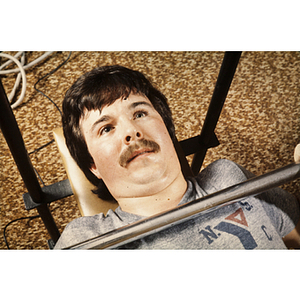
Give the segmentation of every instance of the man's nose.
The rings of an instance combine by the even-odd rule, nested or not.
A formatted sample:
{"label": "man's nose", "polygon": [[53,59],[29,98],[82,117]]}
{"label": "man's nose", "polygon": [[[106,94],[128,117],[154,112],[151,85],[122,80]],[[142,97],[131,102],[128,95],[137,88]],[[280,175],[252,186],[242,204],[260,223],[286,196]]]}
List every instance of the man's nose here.
{"label": "man's nose", "polygon": [[127,123],[123,125],[127,127],[124,128],[125,132],[125,135],[124,133],[125,139],[125,144],[129,144],[135,141],[142,139],[143,137],[142,131],[136,126],[131,122],[127,122]]}

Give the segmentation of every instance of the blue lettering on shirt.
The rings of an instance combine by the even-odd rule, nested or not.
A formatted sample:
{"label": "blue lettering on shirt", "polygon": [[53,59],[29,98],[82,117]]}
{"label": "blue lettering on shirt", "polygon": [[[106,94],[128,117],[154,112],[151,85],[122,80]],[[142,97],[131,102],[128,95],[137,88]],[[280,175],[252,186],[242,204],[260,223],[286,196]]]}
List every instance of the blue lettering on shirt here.
{"label": "blue lettering on shirt", "polygon": [[257,243],[255,241],[253,237],[249,231],[239,226],[230,223],[224,222],[222,222],[213,228],[233,235],[237,237],[240,241],[245,249],[253,249],[257,247]]}
{"label": "blue lettering on shirt", "polygon": [[198,233],[200,234],[204,234],[203,235],[207,240],[210,245],[213,241],[212,239],[216,239],[219,237],[212,231],[211,226],[207,226],[204,228],[208,231],[202,230]]}
{"label": "blue lettering on shirt", "polygon": [[262,225],[261,228],[265,234],[269,241],[272,241],[272,236],[267,233],[266,229],[267,229],[265,225]]}

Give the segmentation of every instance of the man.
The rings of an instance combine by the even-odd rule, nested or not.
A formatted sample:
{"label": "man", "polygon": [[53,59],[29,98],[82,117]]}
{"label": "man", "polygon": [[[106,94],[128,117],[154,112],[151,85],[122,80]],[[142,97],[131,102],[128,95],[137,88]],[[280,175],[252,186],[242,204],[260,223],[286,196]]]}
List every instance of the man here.
{"label": "man", "polygon": [[[235,163],[225,160],[216,161],[199,174],[196,178],[184,178],[173,143],[176,136],[170,110],[166,99],[141,73],[119,66],[109,66],[94,69],[79,78],[66,94],[63,105],[63,125],[66,142],[71,154],[88,179],[97,187],[95,191],[101,199],[118,201],[119,206],[114,212],[110,210],[105,217],[103,214],[79,218],[68,224],[55,248],[64,248],[100,235],[112,230],[175,207],[245,180],[252,175]],[[152,249],[273,249],[299,246],[299,233],[295,227],[299,220],[299,204],[293,196],[280,189],[275,189],[258,197],[251,197],[205,212],[193,219],[127,245],[125,248]]]}

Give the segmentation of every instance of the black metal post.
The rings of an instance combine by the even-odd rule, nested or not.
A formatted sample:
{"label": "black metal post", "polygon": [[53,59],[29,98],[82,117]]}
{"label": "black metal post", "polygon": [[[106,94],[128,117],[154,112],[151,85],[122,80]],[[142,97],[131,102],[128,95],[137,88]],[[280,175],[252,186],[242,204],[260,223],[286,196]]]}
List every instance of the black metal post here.
{"label": "black metal post", "polygon": [[216,126],[221,112],[234,75],[242,52],[226,52],[224,56],[214,91],[208,110],[202,129],[200,136],[201,141],[199,151],[194,155],[191,167],[194,174],[198,174],[202,165],[205,156],[210,142],[213,137],[215,128]]}
{"label": "black metal post", "polygon": [[35,203],[40,203],[37,209],[53,241],[56,242],[60,235],[59,231],[52,216],[47,203],[43,203],[43,193],[36,176],[31,162],[29,157],[20,131],[14,115],[11,108],[1,81],[0,79],[0,127],[8,145],[18,168],[27,189],[31,197]]}

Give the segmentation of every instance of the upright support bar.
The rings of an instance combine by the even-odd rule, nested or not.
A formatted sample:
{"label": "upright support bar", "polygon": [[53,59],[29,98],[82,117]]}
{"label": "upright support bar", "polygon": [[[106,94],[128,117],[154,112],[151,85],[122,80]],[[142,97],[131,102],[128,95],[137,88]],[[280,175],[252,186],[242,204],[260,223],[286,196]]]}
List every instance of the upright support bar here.
{"label": "upright support bar", "polygon": [[191,167],[194,174],[197,175],[200,170],[210,142],[213,137],[215,128],[216,126],[221,112],[234,75],[242,52],[226,52],[224,56],[214,91],[208,110],[202,129],[200,136],[201,144],[198,152],[194,155]]}
{"label": "upright support bar", "polygon": [[32,165],[25,147],[23,139],[20,131],[4,90],[3,86],[0,80],[0,124],[2,132],[4,136],[20,172],[27,189],[36,203],[41,203],[42,199],[42,191],[36,176]]}
{"label": "upright support bar", "polygon": [[182,148],[180,143],[178,142],[177,137],[174,143],[174,146],[180,163],[182,172],[185,177],[192,177],[193,175],[193,173],[189,164],[186,158],[186,156]]}
{"label": "upright support bar", "polygon": [[47,203],[43,203],[43,193],[35,173],[29,157],[20,131],[14,115],[11,108],[1,81],[0,79],[0,127],[8,145],[18,168],[27,189],[34,202],[40,204],[37,209],[53,241],[55,242],[59,239],[60,234],[49,209]]}
{"label": "upright support bar", "polygon": [[213,207],[241,199],[249,196],[253,196],[261,193],[284,184],[300,177],[300,164],[294,163],[268,173],[250,179],[201,198],[179,206],[173,209],[157,215],[143,219],[142,220],[115,230],[109,232],[100,236],[70,247],[68,249],[107,249],[116,248],[142,238],[148,235],[157,233],[162,230],[183,222],[194,218],[201,212]]}

